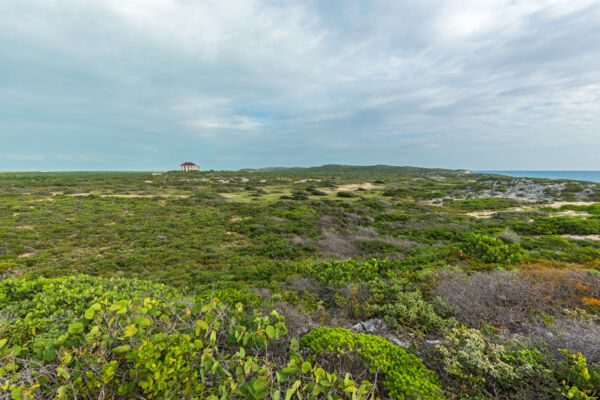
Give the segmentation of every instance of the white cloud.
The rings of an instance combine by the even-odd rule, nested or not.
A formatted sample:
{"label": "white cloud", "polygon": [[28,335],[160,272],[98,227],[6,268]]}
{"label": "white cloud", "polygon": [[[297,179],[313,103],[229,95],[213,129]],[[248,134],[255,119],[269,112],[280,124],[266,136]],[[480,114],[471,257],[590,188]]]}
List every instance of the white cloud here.
{"label": "white cloud", "polygon": [[[0,92],[10,96],[0,96],[0,135],[13,155],[26,144],[22,137],[33,137],[38,154],[53,146],[53,153],[67,156],[60,144],[76,153],[92,147],[108,154],[117,147],[120,154],[134,154],[139,142],[175,157],[184,150],[203,149],[209,142],[215,160],[221,159],[215,148],[238,160],[256,153],[256,159],[274,166],[278,159],[267,160],[261,149],[280,149],[283,161],[293,157],[295,149],[302,149],[326,163],[332,148],[376,162],[395,158],[394,148],[414,149],[414,160],[440,159],[448,166],[475,167],[463,153],[467,149],[473,154],[498,146],[518,154],[523,146],[582,144],[581,152],[591,152],[591,146],[600,144],[600,50],[600,4],[591,0],[472,0],[331,2],[278,0],[215,0],[207,1],[167,0],[106,0],[99,2],[0,0],[0,57],[11,62],[0,64]],[[531,154],[537,164],[549,163],[549,158]],[[416,132],[432,133],[418,138],[402,139]]]}

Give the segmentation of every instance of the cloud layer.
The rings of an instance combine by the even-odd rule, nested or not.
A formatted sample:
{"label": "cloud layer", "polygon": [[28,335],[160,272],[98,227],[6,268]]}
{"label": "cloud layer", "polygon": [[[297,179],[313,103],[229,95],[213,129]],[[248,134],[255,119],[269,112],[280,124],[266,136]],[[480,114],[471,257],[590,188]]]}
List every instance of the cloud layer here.
{"label": "cloud layer", "polygon": [[410,165],[483,169],[600,169],[600,5],[597,1],[577,0],[395,1],[179,0],[105,0],[97,2],[66,0],[0,0],[0,170],[39,169],[173,169],[183,160],[197,161],[203,169],[334,163]]}

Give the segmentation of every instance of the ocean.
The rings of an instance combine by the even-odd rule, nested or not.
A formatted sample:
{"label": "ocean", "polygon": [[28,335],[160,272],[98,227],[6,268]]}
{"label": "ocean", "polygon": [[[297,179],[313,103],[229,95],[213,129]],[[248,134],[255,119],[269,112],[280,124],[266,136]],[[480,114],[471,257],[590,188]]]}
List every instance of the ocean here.
{"label": "ocean", "polygon": [[545,178],[550,179],[565,179],[596,182],[600,182],[600,171],[574,171],[570,170],[564,171],[524,171],[526,170],[519,171],[515,170],[505,171],[493,171],[488,170],[484,171],[474,171],[476,172],[500,174],[515,177]]}

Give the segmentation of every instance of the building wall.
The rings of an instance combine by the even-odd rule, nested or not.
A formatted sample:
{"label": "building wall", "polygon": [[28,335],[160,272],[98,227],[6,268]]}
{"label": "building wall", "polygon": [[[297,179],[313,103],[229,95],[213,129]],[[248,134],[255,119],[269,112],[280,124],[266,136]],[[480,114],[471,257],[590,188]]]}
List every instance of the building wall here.
{"label": "building wall", "polygon": [[181,166],[180,167],[180,171],[184,172],[195,171],[200,171],[200,170],[199,166],[195,165],[183,165]]}

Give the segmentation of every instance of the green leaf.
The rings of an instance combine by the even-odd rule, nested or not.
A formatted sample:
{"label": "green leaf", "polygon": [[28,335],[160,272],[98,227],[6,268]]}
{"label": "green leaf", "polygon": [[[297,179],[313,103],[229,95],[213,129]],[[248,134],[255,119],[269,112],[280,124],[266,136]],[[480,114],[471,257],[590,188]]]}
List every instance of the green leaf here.
{"label": "green leaf", "polygon": [[307,373],[312,370],[312,366],[311,366],[310,362],[306,361],[302,364],[302,373],[306,374]]}
{"label": "green leaf", "polygon": [[85,311],[84,317],[90,320],[94,318],[95,312],[95,310],[91,307]]}
{"label": "green leaf", "polygon": [[252,384],[252,387],[255,393],[255,394],[259,394],[265,391],[267,391],[266,390],[268,386],[266,382],[264,380],[260,379],[256,379]]}
{"label": "green leaf", "polygon": [[83,323],[79,322],[73,322],[75,323],[71,323],[68,327],[68,332],[71,334],[80,334],[84,331],[84,327]]}
{"label": "green leaf", "polygon": [[298,380],[292,385],[292,387],[287,390],[285,400],[290,400],[292,396],[296,391],[300,385],[302,381]]}
{"label": "green leaf", "polygon": [[7,343],[7,339],[1,339],[0,342],[0,349]]}
{"label": "green leaf", "polygon": [[275,334],[275,330],[273,326],[270,325],[266,327],[266,333],[269,338],[270,339],[274,338]]}
{"label": "green leaf", "polygon": [[132,324],[125,327],[124,332],[124,336],[126,337],[130,337],[137,333],[138,329],[135,325]]}
{"label": "green leaf", "polygon": [[123,345],[113,348],[112,350],[113,352],[118,354],[123,353],[130,351],[131,347],[132,346],[125,344],[127,345]]}

